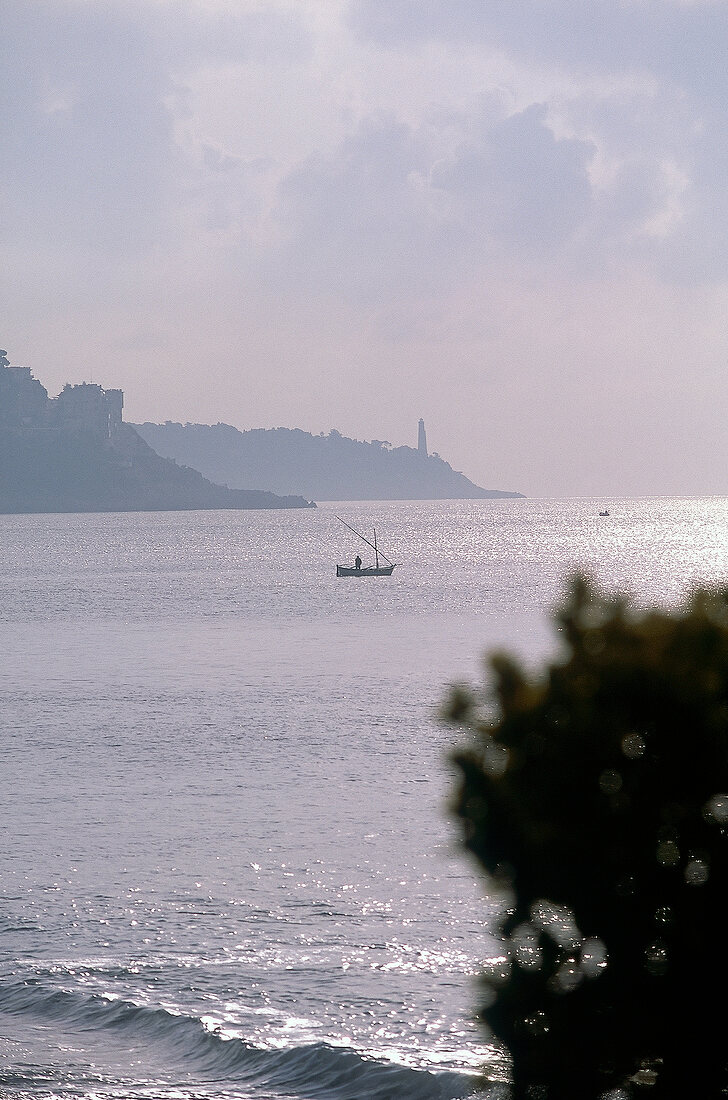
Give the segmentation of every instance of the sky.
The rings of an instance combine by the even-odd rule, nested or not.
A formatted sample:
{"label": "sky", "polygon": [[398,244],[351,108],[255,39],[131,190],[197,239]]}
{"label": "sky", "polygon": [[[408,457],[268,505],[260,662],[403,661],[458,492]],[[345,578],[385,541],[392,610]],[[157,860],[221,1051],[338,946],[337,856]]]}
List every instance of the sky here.
{"label": "sky", "polygon": [[124,390],[127,421],[227,422],[241,429],[280,426],[416,446],[418,419],[425,418],[429,447],[481,486],[544,496],[728,495],[728,0],[290,0],[0,0],[0,341],[13,365],[29,365],[53,397],[66,382],[90,381]]}

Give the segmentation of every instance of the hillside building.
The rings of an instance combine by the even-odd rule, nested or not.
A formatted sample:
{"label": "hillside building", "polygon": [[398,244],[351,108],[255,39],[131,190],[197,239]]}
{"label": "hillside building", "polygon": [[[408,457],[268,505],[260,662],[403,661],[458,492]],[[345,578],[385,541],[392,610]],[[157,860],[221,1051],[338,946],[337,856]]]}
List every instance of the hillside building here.
{"label": "hillside building", "polygon": [[56,399],[50,399],[44,386],[34,378],[30,368],[10,366],[5,350],[0,350],[0,427],[18,430],[58,430],[66,432],[88,432],[105,439],[112,439],[122,424],[123,392],[117,389],[105,390],[99,385],[87,383],[75,385],[66,384]]}

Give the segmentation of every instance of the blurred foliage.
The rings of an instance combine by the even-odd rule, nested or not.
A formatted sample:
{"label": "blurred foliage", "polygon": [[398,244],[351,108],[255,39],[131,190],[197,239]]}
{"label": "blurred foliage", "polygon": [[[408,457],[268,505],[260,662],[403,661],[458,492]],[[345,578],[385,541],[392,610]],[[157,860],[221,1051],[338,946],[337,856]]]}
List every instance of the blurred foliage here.
{"label": "blurred foliage", "polygon": [[452,692],[447,711],[448,720],[471,733],[470,744],[455,754],[460,779],[455,804],[467,846],[505,897],[501,926],[505,957],[491,962],[484,975],[482,1018],[489,1032],[506,1044],[513,1062],[513,1095],[518,1100],[591,1100],[608,1094],[612,1100],[648,1096],[655,1100],[728,1096],[728,1038],[726,1034],[728,870],[728,593],[697,592],[676,613],[636,611],[625,598],[604,596],[585,578],[576,578],[555,620],[567,652],[534,679],[515,660],[499,654],[490,659],[492,687],[482,698],[462,688]]}

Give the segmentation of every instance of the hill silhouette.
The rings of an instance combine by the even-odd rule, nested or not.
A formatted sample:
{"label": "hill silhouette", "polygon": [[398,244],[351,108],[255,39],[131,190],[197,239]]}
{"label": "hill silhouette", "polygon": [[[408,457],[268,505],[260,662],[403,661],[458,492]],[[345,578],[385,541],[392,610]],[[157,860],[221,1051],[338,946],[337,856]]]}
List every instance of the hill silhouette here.
{"label": "hill silhouette", "polygon": [[308,502],[299,497],[282,497],[269,492],[231,489],[212,483],[195,470],[181,466],[156,454],[129,425],[121,424],[112,445],[91,433],[53,431],[16,431],[0,428],[0,513],[112,511],[149,511],[211,509],[245,509],[306,507]]}
{"label": "hill silhouette", "polygon": [[140,436],[161,455],[196,469],[211,480],[237,488],[264,487],[276,493],[299,494],[309,499],[324,500],[401,499],[462,499],[520,497],[521,493],[480,488],[437,455],[404,446],[395,448],[383,441],[364,442],[344,437],[334,429],[327,435],[315,436],[299,429],[278,428],[241,431],[227,424],[206,425],[168,422],[161,424],[146,423],[134,425]]}
{"label": "hill silhouette", "polygon": [[0,349],[0,513],[216,509],[300,508],[310,506],[305,498],[291,495],[279,496],[264,490],[234,489],[212,483],[199,472],[157,454],[122,418],[123,392],[94,384],[66,385],[58,397],[50,399],[47,391],[27,367],[11,367],[4,351]]}

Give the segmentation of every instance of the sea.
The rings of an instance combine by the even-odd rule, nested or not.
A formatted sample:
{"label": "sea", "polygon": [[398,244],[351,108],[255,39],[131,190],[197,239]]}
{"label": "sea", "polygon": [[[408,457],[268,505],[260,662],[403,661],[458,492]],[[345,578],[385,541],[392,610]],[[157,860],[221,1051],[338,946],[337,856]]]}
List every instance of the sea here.
{"label": "sea", "polygon": [[[587,571],[604,587],[630,592],[638,605],[673,606],[697,584],[728,585],[728,499],[337,502],[306,510],[0,516],[0,1096],[5,1100],[390,1100],[507,1095],[509,1057],[476,1024],[479,969],[502,951],[496,925],[503,903],[463,852],[450,806],[455,783],[449,756],[466,735],[442,722],[442,707],[454,683],[487,684],[487,654],[505,648],[534,670],[564,653],[550,615],[575,570]],[[391,578],[336,578],[335,566],[371,552],[339,519],[377,543],[397,565]]]}

